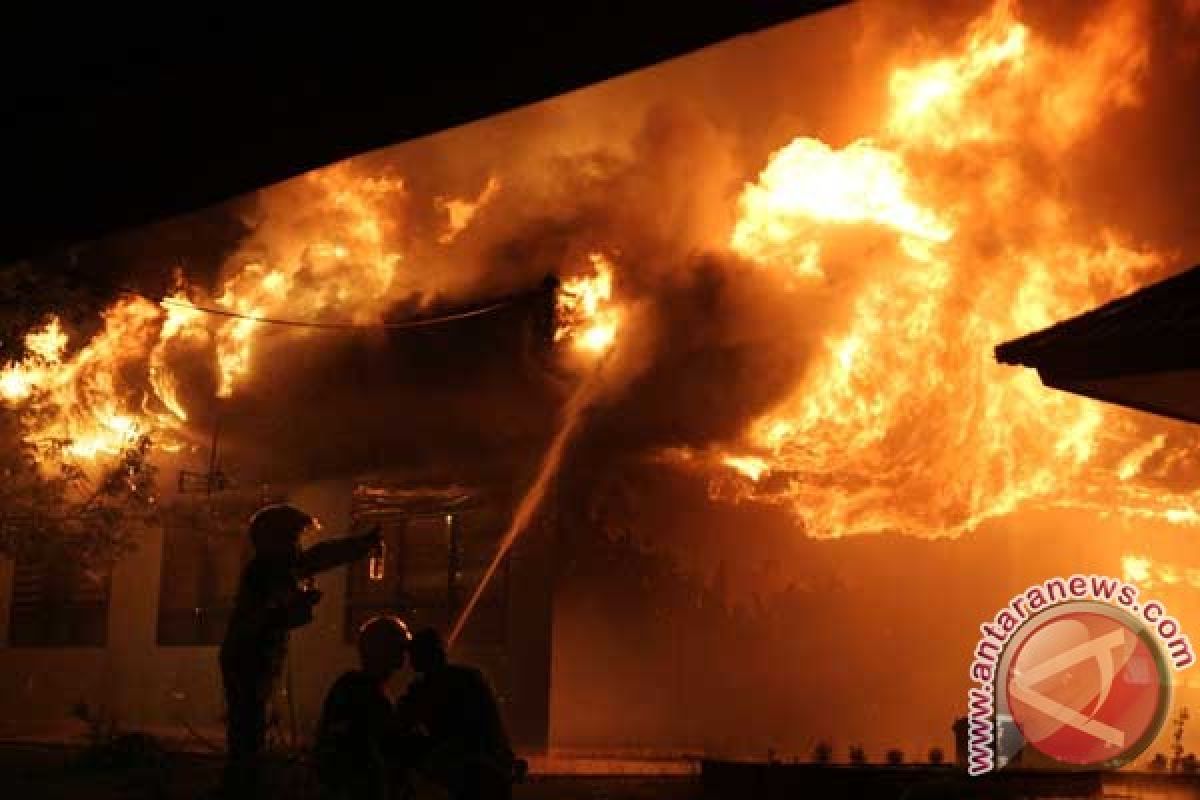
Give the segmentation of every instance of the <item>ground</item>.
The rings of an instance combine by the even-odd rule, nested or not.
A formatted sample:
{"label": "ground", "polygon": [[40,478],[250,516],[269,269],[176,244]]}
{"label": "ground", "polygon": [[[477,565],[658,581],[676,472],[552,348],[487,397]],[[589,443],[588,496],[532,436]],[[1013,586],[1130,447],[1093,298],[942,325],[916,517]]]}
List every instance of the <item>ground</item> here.
{"label": "ground", "polygon": [[[89,763],[80,749],[39,745],[0,744],[0,781],[3,796],[25,800],[49,800],[85,798],[89,800],[179,800],[211,797],[220,775],[221,759],[211,756],[174,753],[153,755],[140,764]],[[517,786],[513,800],[640,800],[659,797],[665,800],[691,800],[699,796],[699,781],[695,776],[595,775],[533,775],[527,783]],[[311,774],[303,765],[283,765],[274,772],[283,790],[278,794],[297,800],[316,797]]]}
{"label": "ground", "polygon": [[[647,762],[576,762],[555,762],[514,789],[514,800],[721,800],[814,797],[824,800],[865,800],[875,798],[894,800],[1011,800],[1015,798],[1124,797],[1146,800],[1192,800],[1200,797],[1200,776],[1129,771],[1098,773],[1008,772],[985,779],[971,779],[952,767],[923,765],[863,765],[708,763],[703,779],[699,774],[646,774]],[[223,760],[219,756],[145,750],[121,751],[127,763],[115,764],[110,750],[100,756],[79,747],[0,743],[0,795],[25,800],[87,799],[94,800],[177,800],[214,798]],[[283,761],[272,769],[274,796],[296,800],[318,800],[313,774],[301,763]],[[596,774],[598,763],[608,774]]]}

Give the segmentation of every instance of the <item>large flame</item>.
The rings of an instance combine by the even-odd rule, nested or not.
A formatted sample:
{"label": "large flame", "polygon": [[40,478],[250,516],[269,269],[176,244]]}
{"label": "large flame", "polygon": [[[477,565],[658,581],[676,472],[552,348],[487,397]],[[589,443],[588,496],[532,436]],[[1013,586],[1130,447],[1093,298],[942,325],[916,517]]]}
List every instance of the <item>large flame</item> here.
{"label": "large flame", "polygon": [[286,224],[274,224],[257,230],[230,261],[218,295],[209,299],[198,287],[183,287],[160,303],[134,296],[122,297],[103,314],[103,329],[81,348],[67,356],[68,337],[57,317],[25,337],[25,358],[0,370],[0,398],[11,408],[26,408],[27,441],[85,466],[107,456],[117,456],[145,435],[160,450],[176,450],[199,436],[188,436],[187,424],[193,415],[180,391],[178,371],[183,351],[209,353],[217,397],[229,397],[253,372],[257,349],[268,335],[303,335],[304,327],[274,325],[256,320],[265,319],[326,323],[375,323],[395,299],[401,255],[391,248],[395,201],[405,189],[397,178],[359,175],[339,166],[303,177],[295,189],[304,198]]}
{"label": "large flame", "polygon": [[[401,272],[403,256],[397,246],[405,188],[400,178],[363,174],[348,164],[317,171],[266,195],[273,218],[252,233],[228,263],[216,296],[185,284],[159,304],[134,295],[122,298],[104,313],[102,330],[73,354],[67,355],[68,336],[57,317],[25,337],[25,357],[0,369],[0,399],[9,407],[35,411],[26,415],[27,440],[86,465],[106,456],[117,456],[145,435],[161,450],[176,450],[191,442],[204,442],[204,432],[188,430],[196,415],[180,386],[180,362],[198,352],[208,354],[217,398],[228,398],[253,376],[260,350],[274,337],[287,337],[288,346],[302,346],[315,325],[377,323],[398,298],[410,299],[429,285],[426,277]],[[598,355],[611,349],[621,316],[612,301],[614,265],[603,254],[592,253],[586,261],[590,271],[565,280],[559,294],[557,340],[565,340],[576,353]],[[492,178],[474,201],[438,200],[448,215],[448,229],[437,241],[448,245],[500,189],[499,179]]]}
{"label": "large flame", "polygon": [[24,342],[27,355],[22,362],[8,364],[0,373],[0,396],[10,402],[20,401],[29,397],[37,386],[45,381],[61,362],[68,340],[57,317],[52,317],[44,327],[27,333]]}
{"label": "large flame", "polygon": [[[745,187],[730,245],[741,255],[808,281],[810,290],[842,292],[851,298],[845,322],[826,332],[823,351],[789,399],[747,430],[745,452],[724,457],[724,463],[750,479],[738,495],[791,504],[817,536],[893,530],[937,535],[963,530],[1032,502],[1102,509],[1195,524],[1197,497],[1151,490],[1135,480],[1149,460],[1166,447],[1165,436],[1144,434],[1131,414],[1043,388],[1032,372],[997,366],[991,356],[993,346],[1138,287],[1162,260],[1111,231],[1095,231],[1077,221],[1038,166],[1040,158],[1063,153],[1112,109],[1135,103],[1137,79],[1147,60],[1136,4],[1112,4],[1072,51],[1044,42],[1015,18],[1012,4],[1001,2],[970,28],[960,51],[894,70],[889,83],[890,104],[874,137],[836,149],[811,138],[798,138],[773,155],[757,180]],[[874,237],[861,251],[863,277],[844,279],[822,257],[826,242],[844,242],[847,236]]]}
{"label": "large flame", "polygon": [[620,311],[613,303],[613,263],[601,253],[593,253],[588,256],[592,272],[567,278],[559,288],[556,312],[559,321],[554,336],[555,341],[568,340],[576,350],[592,354],[606,353],[615,342],[621,318]]}
{"label": "large flame", "polygon": [[[1145,5],[1115,1],[1102,5],[1072,44],[1053,43],[1021,22],[1012,3],[1000,1],[970,27],[955,50],[911,53],[885,77],[887,103],[861,138],[839,147],[802,135],[776,151],[740,193],[727,243],[740,258],[782,275],[800,315],[816,299],[831,309],[814,357],[785,400],[747,426],[739,441],[703,454],[674,447],[669,459],[717,475],[734,497],[790,505],[814,536],[895,530],[937,536],[967,530],[992,517],[1033,505],[1074,507],[1191,525],[1200,524],[1200,495],[1159,489],[1160,477],[1195,444],[1182,434],[1092,401],[1046,390],[1031,371],[1000,367],[991,356],[995,344],[1092,307],[1162,274],[1168,260],[1117,231],[1091,226],[1052,171],[1106,119],[1137,102],[1148,59]],[[419,297],[437,277],[405,264],[405,183],[393,175],[367,174],[350,164],[319,171],[262,194],[270,224],[259,224],[228,262],[215,293],[185,286],[161,304],[125,296],[105,313],[102,332],[74,351],[57,319],[26,337],[26,357],[0,370],[0,400],[38,413],[24,415],[29,441],[53,443],[80,460],[118,453],[133,439],[148,435],[167,448],[196,439],[197,398],[185,396],[178,367],[181,352],[208,354],[215,394],[227,398],[249,383],[276,336],[302,346],[306,328],[268,324],[263,319],[361,324],[375,322],[399,298]],[[583,359],[609,354],[619,336],[638,335],[612,296],[622,265],[595,251],[559,288],[557,338]],[[499,203],[508,177],[500,173],[472,199],[434,198],[445,219],[436,241],[450,246],[473,220]]]}
{"label": "large flame", "polygon": [[170,434],[177,430],[181,412],[151,393],[131,390],[125,372],[146,372],[145,355],[155,349],[161,330],[162,311],[153,303],[140,298],[124,298],[104,312],[102,331],[69,358],[63,357],[69,341],[59,319],[51,318],[44,327],[28,334],[25,340],[26,358],[6,366],[0,374],[0,396],[10,405],[33,403],[39,412],[30,415],[28,441],[58,458],[93,460],[102,455],[117,456],[153,430],[164,435],[160,444],[170,450],[179,444]]}
{"label": "large flame", "polygon": [[216,355],[219,374],[218,396],[228,397],[252,371],[256,340],[271,327],[254,319],[281,319],[297,321],[367,323],[376,321],[392,303],[402,254],[391,247],[393,229],[401,222],[389,213],[396,196],[404,193],[403,181],[389,177],[359,177],[343,169],[334,168],[310,174],[305,179],[306,214],[295,213],[296,227],[256,239],[233,264],[234,269],[215,301],[219,308],[241,315],[215,327]]}

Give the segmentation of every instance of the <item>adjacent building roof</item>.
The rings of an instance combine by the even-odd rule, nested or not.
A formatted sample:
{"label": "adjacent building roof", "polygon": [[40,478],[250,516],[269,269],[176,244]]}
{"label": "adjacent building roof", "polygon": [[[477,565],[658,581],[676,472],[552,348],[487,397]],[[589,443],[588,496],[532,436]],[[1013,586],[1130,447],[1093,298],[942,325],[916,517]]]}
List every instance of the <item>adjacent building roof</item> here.
{"label": "adjacent building roof", "polygon": [[1044,385],[1161,415],[1200,423],[1200,265],[1088,312],[998,346],[994,352],[1001,363],[1037,368]]}

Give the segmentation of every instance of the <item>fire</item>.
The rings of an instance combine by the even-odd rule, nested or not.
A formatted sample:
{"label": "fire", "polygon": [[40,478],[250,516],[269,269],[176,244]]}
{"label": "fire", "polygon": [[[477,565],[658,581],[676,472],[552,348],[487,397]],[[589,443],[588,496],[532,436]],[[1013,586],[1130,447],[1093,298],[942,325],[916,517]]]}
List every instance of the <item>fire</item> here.
{"label": "fire", "polygon": [[[1168,259],[1117,231],[1093,225],[1053,170],[1106,118],[1137,104],[1149,57],[1142,4],[1104,3],[1072,43],[1052,41],[1021,21],[1012,2],[997,2],[949,49],[911,51],[883,79],[886,100],[873,123],[841,147],[801,134],[769,156],[725,209],[733,222],[710,235],[777,282],[802,315],[816,297],[830,310],[826,327],[795,347],[816,353],[786,397],[730,440],[699,449],[669,448],[669,459],[739,488],[713,494],[793,507],[809,533],[823,537],[894,530],[935,537],[969,530],[988,519],[1030,506],[1079,508],[1185,525],[1200,525],[1200,494],[1161,488],[1196,440],[1096,402],[1046,390],[1032,372],[995,365],[991,349],[998,343],[1094,306],[1162,274]],[[133,440],[148,435],[160,449],[200,440],[196,408],[181,386],[180,354],[204,354],[218,398],[244,391],[275,346],[303,347],[312,328],[274,323],[361,324],[377,323],[399,298],[420,303],[446,280],[405,261],[407,186],[393,174],[366,174],[351,162],[310,174],[261,194],[259,215],[211,293],[185,283],[162,303],[124,296],[105,313],[101,332],[74,351],[58,319],[25,338],[26,357],[0,370],[0,400],[25,411],[30,443],[58,442],[71,457],[91,460],[118,453]],[[631,325],[633,304],[621,305],[638,281],[621,281],[620,266],[602,252],[592,252],[582,273],[567,277],[559,288],[555,337],[585,359],[606,357]],[[441,217],[428,245],[449,245],[500,200],[508,176],[496,175],[472,198],[431,198]]]}
{"label": "fire", "polygon": [[67,338],[57,317],[52,317],[43,328],[32,331],[25,336],[24,345],[27,356],[22,362],[8,364],[0,373],[0,395],[7,401],[12,402],[27,399],[36,387],[60,362],[67,343]]}
{"label": "fire", "polygon": [[620,311],[612,305],[614,267],[611,261],[600,253],[591,253],[588,258],[593,272],[564,280],[559,289],[556,311],[559,323],[554,336],[555,341],[569,339],[576,350],[592,354],[602,354],[608,351],[615,341],[620,322]]}
{"label": "fire", "polygon": [[500,181],[494,175],[489,177],[488,181],[478,196],[473,199],[451,198],[438,198],[438,204],[445,214],[447,219],[447,225],[445,230],[437,239],[442,244],[449,244],[468,226],[477,213],[495,197],[501,186]]}
{"label": "fire", "polygon": [[893,104],[885,124],[888,132],[909,140],[917,139],[942,147],[949,147],[965,141],[994,139],[999,133],[992,115],[997,109],[981,108],[972,95],[982,84],[1008,73],[1016,75],[1030,68],[1027,61],[1029,29],[1013,20],[1011,3],[997,3],[990,14],[978,21],[968,35],[963,52],[954,56],[939,58],[912,68],[899,68],[890,76],[889,87]]}
{"label": "fire", "polygon": [[[742,449],[757,454],[723,459],[751,482],[735,496],[792,505],[811,534],[829,536],[890,530],[930,535],[953,534],[1030,504],[1086,508],[1189,525],[1198,522],[1195,495],[1153,489],[1140,480],[1172,449],[1188,446],[1149,432],[1130,413],[1043,388],[1032,373],[996,366],[990,353],[996,343],[1041,327],[1131,290],[1162,266],[1162,256],[1141,250],[1114,231],[1090,229],[1073,216],[1069,203],[1026,160],[1065,153],[1108,112],[1135,103],[1137,80],[1147,60],[1140,17],[1123,4],[1113,3],[1074,48],[1049,43],[1016,19],[1012,4],[1000,1],[966,33],[960,50],[894,69],[888,82],[889,100],[877,131],[840,149],[800,136],[771,156],[758,178],[743,189],[729,246],[740,255],[792,276],[792,292],[822,292],[831,284],[846,301],[844,320],[827,330],[820,353],[788,400],[749,426]],[[860,274],[843,276],[847,239],[862,239]],[[765,470],[773,475],[769,486],[754,484]],[[838,259],[825,259],[829,245],[839,246]]]}
{"label": "fire", "polygon": [[388,212],[405,193],[404,182],[394,177],[360,177],[346,169],[336,167],[304,176],[298,190],[304,193],[305,214],[289,210],[291,224],[270,229],[248,243],[231,262],[232,271],[215,300],[216,308],[237,315],[216,326],[214,334],[218,375],[218,397],[229,397],[252,372],[256,347],[273,326],[255,320],[264,319],[361,323],[377,321],[394,300],[402,254],[391,246],[398,220]]}
{"label": "fire", "polygon": [[738,456],[728,455],[723,457],[722,461],[724,465],[736,471],[752,481],[757,482],[768,469],[768,464],[764,459],[754,456]]}
{"label": "fire", "polygon": [[1137,583],[1149,586],[1149,580],[1151,563],[1148,558],[1132,555],[1128,555],[1122,558],[1123,575],[1123,579],[1128,582]]}
{"label": "fire", "polygon": [[1150,589],[1160,586],[1184,585],[1194,589],[1200,589],[1200,569],[1154,560],[1146,556],[1129,554],[1122,557],[1122,573],[1124,581],[1136,584],[1143,588]]}
{"label": "fire", "polygon": [[178,417],[152,392],[136,391],[127,386],[123,377],[126,370],[145,371],[144,359],[158,340],[163,313],[155,304],[140,298],[125,298],[117,302],[103,314],[104,328],[85,346],[67,358],[68,337],[59,319],[53,318],[25,338],[25,359],[6,365],[0,377],[0,394],[8,406],[34,405],[38,413],[30,415],[26,440],[40,450],[51,452],[55,458],[93,460],[102,456],[118,456],[153,430],[163,434],[163,446],[171,447]]}
{"label": "fire", "polygon": [[[25,337],[25,357],[0,370],[0,397],[9,408],[29,410],[25,440],[58,457],[88,463],[120,454],[146,436],[159,451],[177,451],[193,440],[204,440],[204,432],[187,430],[192,414],[181,392],[177,373],[183,353],[202,352],[210,359],[217,397],[229,397],[251,376],[259,349],[273,336],[304,336],[303,327],[272,325],[259,320],[279,318],[290,321],[365,323],[379,320],[403,286],[398,269],[402,257],[391,245],[398,222],[395,205],[403,198],[404,184],[395,178],[360,175],[339,166],[305,176],[293,187],[299,198],[279,193],[288,206],[285,223],[263,224],[230,260],[218,295],[208,300],[202,290],[185,285],[160,303],[136,296],[122,297],[103,314],[103,328],[84,346],[67,355],[68,336],[57,318]],[[54,458],[42,461],[52,471]]]}
{"label": "fire", "polygon": [[[909,197],[907,176],[901,158],[861,139],[838,151],[812,138],[798,138],[774,155],[755,183],[747,186],[740,198],[741,215],[732,233],[731,246],[742,255],[768,263],[783,263],[798,273],[815,277],[821,275],[819,242],[810,238],[812,227],[829,224],[870,223],[888,227],[916,240],[945,242],[953,232],[935,213],[916,204]],[[796,247],[798,238],[810,239]]]}

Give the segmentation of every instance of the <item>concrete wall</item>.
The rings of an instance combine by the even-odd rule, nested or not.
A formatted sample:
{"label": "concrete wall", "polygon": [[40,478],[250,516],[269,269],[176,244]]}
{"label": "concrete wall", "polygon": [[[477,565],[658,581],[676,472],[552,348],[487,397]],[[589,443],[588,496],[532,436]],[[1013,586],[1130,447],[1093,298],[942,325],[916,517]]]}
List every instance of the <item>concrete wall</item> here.
{"label": "concrete wall", "polygon": [[[20,648],[7,646],[13,563],[0,560],[0,678],[0,737],[62,738],[80,734],[85,726],[70,719],[70,707],[80,701],[109,710],[124,728],[153,732],[184,741],[194,740],[189,729],[219,744],[224,710],[216,647],[157,646],[156,637],[163,541],[161,530],[149,530],[135,552],[118,561],[113,575],[106,647],[98,648]],[[513,679],[507,695],[515,704],[506,710],[514,740],[540,750],[546,746],[549,710],[551,600],[549,590],[550,530],[542,523],[512,552],[516,590],[511,599],[509,629],[518,632],[508,644],[507,672]],[[297,732],[304,737],[314,729],[325,692],[339,674],[357,663],[353,647],[345,643],[344,626],[347,571],[343,568],[318,576],[317,582],[324,595],[313,623],[292,633],[289,662],[276,702],[287,735],[291,730],[293,710]],[[321,519],[321,536],[340,537],[349,531],[353,482],[329,481],[305,486],[291,492],[289,500]],[[394,679],[394,688],[402,689],[412,675],[406,670]],[[489,671],[488,666],[466,650],[459,655]]]}
{"label": "concrete wall", "polygon": [[[181,733],[186,724],[208,736],[219,736],[224,708],[215,647],[161,647],[156,644],[157,613],[163,542],[161,531],[149,530],[136,551],[118,562],[113,575],[106,647],[98,648],[41,648],[8,646],[9,606],[12,600],[12,561],[0,560],[0,669],[0,736],[63,736],[80,732],[83,726],[70,720],[70,706],[79,701],[110,710],[124,728]],[[297,725],[303,734],[315,724],[323,695],[330,683],[356,660],[353,649],[344,643],[342,628],[345,594],[345,569],[319,576],[318,585],[326,593],[313,624],[292,635],[291,669]],[[344,481],[309,485],[292,494],[295,502],[320,517],[324,527],[321,535],[340,536],[347,530],[350,506],[350,485]],[[281,691],[280,708],[287,708]]]}

